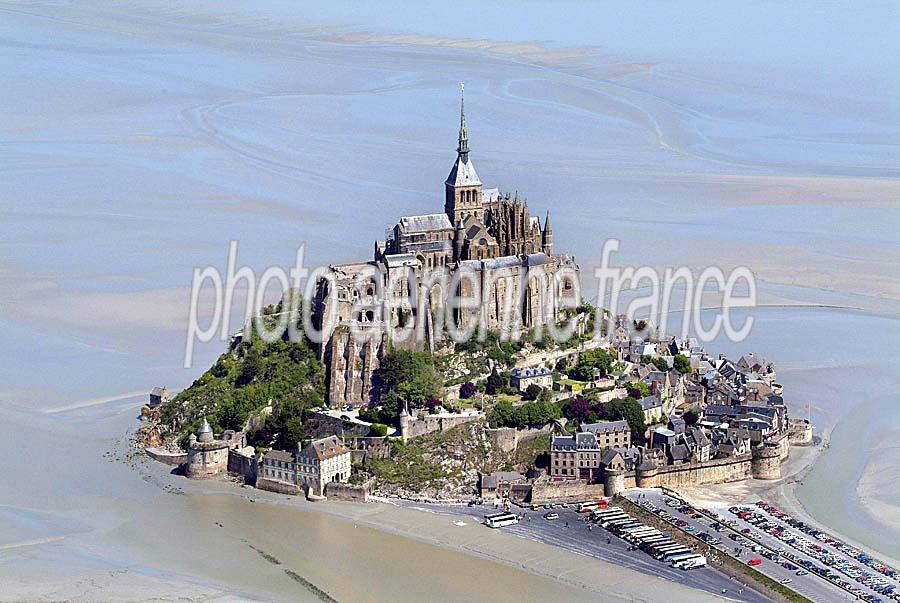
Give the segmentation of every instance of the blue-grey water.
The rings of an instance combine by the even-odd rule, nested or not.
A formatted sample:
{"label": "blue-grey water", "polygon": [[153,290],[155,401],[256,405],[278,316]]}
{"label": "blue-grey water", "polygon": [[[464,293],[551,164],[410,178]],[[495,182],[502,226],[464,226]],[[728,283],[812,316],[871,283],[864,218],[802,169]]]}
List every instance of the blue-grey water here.
{"label": "blue-grey water", "polygon": [[[87,504],[118,496],[126,471],[111,471],[99,458],[122,434],[135,407],[114,401],[165,383],[173,390],[189,384],[221,350],[221,341],[199,347],[192,370],[181,369],[191,272],[195,266],[224,266],[229,240],[240,241],[240,262],[258,268],[292,262],[297,244],[305,242],[311,263],[368,259],[373,243],[398,216],[441,211],[443,180],[455,155],[459,82],[464,80],[472,155],[484,182],[526,195],[534,212],[552,211],[556,249],[574,252],[585,273],[591,273],[607,236],[622,239],[618,262],[662,266],[748,265],[757,275],[763,302],[804,307],[760,309],[750,341],[721,350],[762,352],[776,361],[791,403],[813,402],[813,419],[823,433],[836,424],[831,446],[798,492],[811,514],[895,558],[900,534],[898,506],[889,494],[900,489],[900,453],[888,444],[900,434],[897,403],[900,297],[900,52],[900,10],[894,3],[757,5],[660,4],[614,7],[590,4],[470,2],[408,7],[405,3],[308,4],[289,2],[0,2],[0,306],[0,453],[4,454],[0,515],[14,543],[78,532],[79,536],[0,551],[0,573],[38,568],[27,559],[106,559],[110,550],[90,541],[108,530],[109,514],[91,519]],[[880,488],[856,483],[876,465],[886,478]],[[205,564],[194,572],[214,585],[228,582]],[[110,512],[128,523],[133,500]],[[48,415],[42,411],[72,406],[88,408]],[[57,481],[60,470],[79,479]],[[140,567],[154,567],[148,552]]]}

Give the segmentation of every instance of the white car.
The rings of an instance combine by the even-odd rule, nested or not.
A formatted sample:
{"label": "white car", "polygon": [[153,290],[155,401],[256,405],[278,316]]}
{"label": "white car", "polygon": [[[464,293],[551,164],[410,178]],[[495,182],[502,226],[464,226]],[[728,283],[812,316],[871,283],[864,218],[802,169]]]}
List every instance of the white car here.
{"label": "white car", "polygon": [[549,520],[555,520],[559,519],[559,517],[558,513],[554,512],[548,512],[543,515],[544,519]]}

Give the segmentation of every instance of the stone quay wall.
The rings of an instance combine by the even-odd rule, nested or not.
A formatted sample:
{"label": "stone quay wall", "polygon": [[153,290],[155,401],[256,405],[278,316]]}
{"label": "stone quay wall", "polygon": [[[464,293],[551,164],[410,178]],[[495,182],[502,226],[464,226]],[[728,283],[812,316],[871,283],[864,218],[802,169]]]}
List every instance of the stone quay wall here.
{"label": "stone quay wall", "polygon": [[328,483],[325,488],[325,496],[330,499],[352,502],[359,502],[363,503],[367,502],[371,494],[373,481],[370,480],[363,484],[355,485],[347,483],[335,482]]}
{"label": "stone quay wall", "polygon": [[187,463],[188,457],[187,452],[181,452],[175,453],[155,448],[150,447],[145,449],[146,454],[153,459],[168,465],[179,466]]}
{"label": "stone quay wall", "polygon": [[278,480],[274,480],[260,476],[256,481],[256,488],[272,492],[289,495],[299,495],[303,493],[302,489],[296,485]]}

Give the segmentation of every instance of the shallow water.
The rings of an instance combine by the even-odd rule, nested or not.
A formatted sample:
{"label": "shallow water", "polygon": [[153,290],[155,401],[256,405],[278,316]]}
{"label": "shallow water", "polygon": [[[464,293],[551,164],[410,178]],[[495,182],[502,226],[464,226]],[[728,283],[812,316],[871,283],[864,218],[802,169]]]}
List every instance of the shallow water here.
{"label": "shallow water", "polygon": [[[900,70],[896,64],[896,7],[886,5],[867,11],[770,6],[750,16],[712,7],[619,11],[569,5],[564,10],[536,4],[512,14],[495,4],[462,2],[423,13],[399,7],[299,10],[294,2],[252,3],[137,3],[0,3],[0,67],[7,82],[0,106],[0,326],[7,337],[0,351],[0,408],[4,544],[63,536],[64,540],[0,550],[7,572],[38,572],[44,559],[90,576],[124,560],[196,590],[229,584],[229,555],[204,556],[194,543],[167,560],[164,538],[142,540],[138,535],[174,533],[231,550],[214,525],[191,523],[202,511],[144,481],[132,468],[102,461],[130,425],[133,406],[107,400],[166,384],[173,390],[189,384],[222,349],[220,341],[201,347],[191,371],[181,368],[191,271],[195,266],[224,265],[229,240],[239,240],[241,264],[290,264],[301,241],[311,262],[363,260],[396,216],[438,211],[456,143],[457,81],[465,80],[472,156],[485,183],[524,192],[536,214],[552,210],[557,251],[573,251],[588,275],[607,236],[622,239],[619,264],[751,266],[766,303],[845,306],[855,310],[761,309],[751,340],[738,345],[716,341],[715,351],[763,353],[776,361],[790,403],[814,402],[813,419],[823,430],[849,416],[798,494],[816,517],[887,553],[899,538],[859,497],[856,481],[871,463],[893,457],[883,445],[900,419],[896,398],[900,303],[900,167],[898,163]],[[143,504],[172,514],[146,530],[133,514]],[[237,546],[240,561],[266,568],[258,553]],[[269,588],[267,577],[241,579],[248,592]],[[347,571],[364,572],[372,557],[360,554]],[[881,496],[879,514],[897,514],[896,502]],[[900,490],[900,477],[889,473],[885,492]],[[244,508],[232,505],[235,523],[248,522]],[[531,589],[558,587],[535,577]],[[45,416],[43,409],[82,408]]]}

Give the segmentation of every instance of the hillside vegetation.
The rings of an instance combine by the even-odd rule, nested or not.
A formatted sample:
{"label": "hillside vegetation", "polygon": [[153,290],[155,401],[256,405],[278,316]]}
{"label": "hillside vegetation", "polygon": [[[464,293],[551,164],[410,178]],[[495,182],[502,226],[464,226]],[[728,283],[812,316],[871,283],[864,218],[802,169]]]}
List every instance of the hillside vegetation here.
{"label": "hillside vegetation", "polygon": [[[160,420],[172,436],[183,437],[195,430],[205,416],[215,431],[243,428],[252,415],[261,411],[271,403],[274,412],[266,423],[267,430],[287,445],[302,436],[302,415],[305,410],[323,404],[324,370],[313,349],[307,341],[291,342],[286,335],[271,344],[263,341],[256,332],[248,329],[244,337],[221,355],[212,367],[160,409]],[[275,313],[279,307],[267,308],[266,314]]]}

